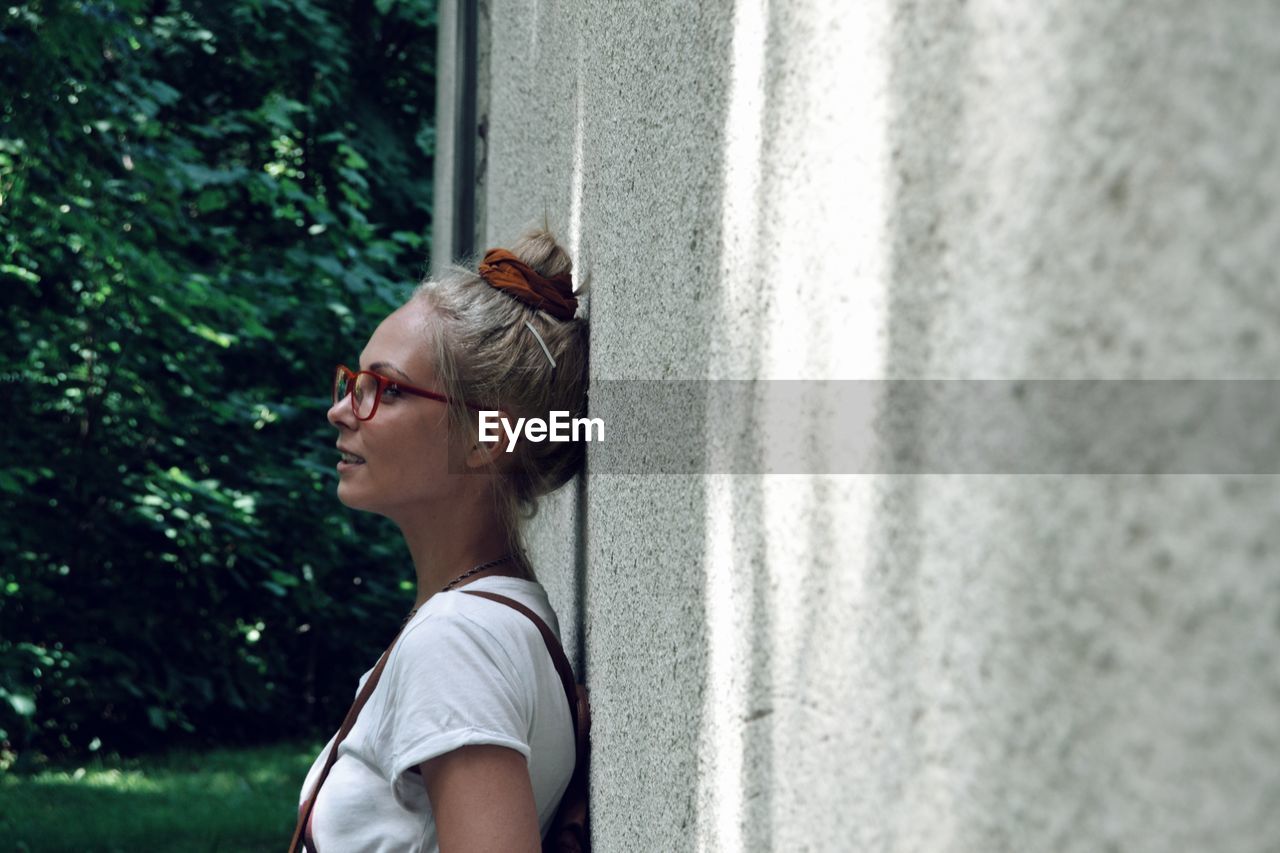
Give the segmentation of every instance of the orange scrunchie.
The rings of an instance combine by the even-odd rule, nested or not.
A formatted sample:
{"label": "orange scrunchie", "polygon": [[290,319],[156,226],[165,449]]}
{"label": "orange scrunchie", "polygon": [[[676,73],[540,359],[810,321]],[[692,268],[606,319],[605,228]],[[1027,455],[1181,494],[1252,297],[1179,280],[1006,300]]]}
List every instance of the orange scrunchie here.
{"label": "orange scrunchie", "polygon": [[544,310],[561,320],[571,320],[576,313],[577,299],[573,294],[570,274],[566,273],[549,278],[542,276],[505,249],[495,248],[487,251],[478,268],[479,275],[492,286],[536,309]]}

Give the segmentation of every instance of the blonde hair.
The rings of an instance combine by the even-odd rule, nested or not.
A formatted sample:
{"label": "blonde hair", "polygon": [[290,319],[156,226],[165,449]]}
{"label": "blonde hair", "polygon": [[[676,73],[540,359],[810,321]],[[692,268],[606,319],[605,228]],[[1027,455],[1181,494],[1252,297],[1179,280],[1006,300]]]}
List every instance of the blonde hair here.
{"label": "blonde hair", "polygon": [[[478,418],[467,402],[505,411],[512,418],[548,418],[551,411],[568,411],[571,417],[586,416],[588,376],[588,328],[585,316],[562,321],[488,285],[474,270],[454,266],[419,284],[410,299],[421,299],[434,310],[428,312],[439,389],[454,402],[449,407],[451,435],[461,436],[468,446],[478,440]],[[534,579],[533,568],[524,550],[523,525],[537,513],[537,499],[563,486],[584,467],[586,449],[584,441],[550,442],[517,441],[515,450],[504,459],[500,471],[493,462],[495,510],[507,534],[509,548],[527,577]],[[572,260],[546,227],[526,231],[508,250],[541,276],[552,277],[572,271]],[[554,369],[526,321],[536,329],[555,362]],[[587,292],[580,283],[575,295]]]}

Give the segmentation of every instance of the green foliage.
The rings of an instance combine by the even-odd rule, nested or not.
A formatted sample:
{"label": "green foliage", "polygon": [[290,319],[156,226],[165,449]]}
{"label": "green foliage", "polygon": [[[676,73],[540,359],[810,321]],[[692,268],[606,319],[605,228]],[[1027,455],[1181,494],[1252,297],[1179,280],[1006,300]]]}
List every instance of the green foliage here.
{"label": "green foliage", "polygon": [[182,752],[143,759],[96,758],[81,765],[24,776],[13,774],[0,777],[0,834],[7,850],[37,853],[72,850],[117,853],[158,850],[209,851],[278,851],[293,829],[298,795],[310,765],[324,744],[318,742],[234,750],[223,749],[195,754]]}
{"label": "green foliage", "polygon": [[354,359],[379,318],[404,298],[423,268],[430,214],[434,102],[435,4],[322,0],[222,0],[218,2],[49,2],[0,9],[0,299],[0,401],[7,415],[7,464],[0,472],[0,738],[10,756],[107,748],[133,751],[172,739],[257,739],[332,727],[350,701],[353,679],[376,655],[409,597],[407,556],[386,522],[352,516],[334,498],[334,432],[325,420],[330,365]]}

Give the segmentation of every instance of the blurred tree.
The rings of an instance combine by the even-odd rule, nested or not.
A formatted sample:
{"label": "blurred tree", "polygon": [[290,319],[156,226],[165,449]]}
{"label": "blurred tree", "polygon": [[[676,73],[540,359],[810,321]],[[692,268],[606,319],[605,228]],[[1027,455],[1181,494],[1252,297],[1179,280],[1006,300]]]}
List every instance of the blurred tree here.
{"label": "blurred tree", "polygon": [[331,365],[354,359],[377,320],[402,299],[424,268],[432,190],[435,4],[377,0],[61,1],[12,4],[0,16],[0,290],[5,306],[0,346],[0,401],[8,416],[8,462],[0,474],[0,737],[10,755],[106,748],[135,751],[179,738],[255,740],[332,726],[350,700],[354,677],[376,656],[412,595],[407,556],[387,523],[346,512],[334,499],[334,436],[324,417]]}

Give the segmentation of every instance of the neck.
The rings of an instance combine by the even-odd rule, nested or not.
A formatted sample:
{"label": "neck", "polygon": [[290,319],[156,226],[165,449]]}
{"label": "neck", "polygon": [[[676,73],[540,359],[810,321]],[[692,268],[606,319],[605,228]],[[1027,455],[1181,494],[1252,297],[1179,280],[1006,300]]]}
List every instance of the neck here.
{"label": "neck", "polygon": [[[414,607],[418,608],[460,575],[477,566],[508,554],[510,550],[506,534],[492,509],[492,502],[486,494],[482,499],[453,501],[447,504],[422,507],[412,514],[396,518],[410,552],[417,578],[417,591]],[[457,588],[480,578],[495,575],[524,576],[520,565],[514,558],[490,567],[459,582]]]}

